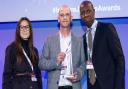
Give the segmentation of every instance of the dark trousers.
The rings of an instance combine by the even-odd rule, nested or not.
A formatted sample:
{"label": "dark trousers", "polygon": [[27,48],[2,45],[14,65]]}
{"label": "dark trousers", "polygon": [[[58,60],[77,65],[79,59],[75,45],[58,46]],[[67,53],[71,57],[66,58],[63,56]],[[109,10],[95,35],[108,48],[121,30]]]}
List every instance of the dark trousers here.
{"label": "dark trousers", "polygon": [[59,86],[58,89],[73,89],[72,86]]}
{"label": "dark trousers", "polygon": [[[91,85],[89,81],[88,82],[87,86],[88,88],[89,89],[101,89],[101,88],[97,79],[96,80],[96,81],[94,85]],[[88,80],[89,80],[89,79],[88,78]]]}

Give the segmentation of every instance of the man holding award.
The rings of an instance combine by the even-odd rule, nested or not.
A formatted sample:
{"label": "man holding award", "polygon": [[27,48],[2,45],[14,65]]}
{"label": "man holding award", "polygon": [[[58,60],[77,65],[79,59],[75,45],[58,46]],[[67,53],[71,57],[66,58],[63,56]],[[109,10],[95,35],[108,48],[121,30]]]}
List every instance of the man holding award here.
{"label": "man holding award", "polygon": [[84,74],[85,70],[85,60],[83,44],[82,38],[79,38],[74,35],[71,31],[70,25],[72,20],[72,18],[71,11],[69,7],[65,5],[64,5],[60,7],[59,10],[58,16],[59,28],[60,29],[58,33],[54,35],[47,38],[44,44],[43,50],[41,58],[39,62],[39,65],[40,69],[49,71],[48,72],[47,89],[81,89],[80,82],[80,81]]}

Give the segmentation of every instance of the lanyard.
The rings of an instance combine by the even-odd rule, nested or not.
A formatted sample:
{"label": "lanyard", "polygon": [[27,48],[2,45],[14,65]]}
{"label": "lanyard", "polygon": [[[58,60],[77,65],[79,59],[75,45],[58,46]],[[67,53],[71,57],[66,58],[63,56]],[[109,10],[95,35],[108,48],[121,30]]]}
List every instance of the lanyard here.
{"label": "lanyard", "polygon": [[71,40],[68,44],[67,49],[66,47],[65,53],[67,53],[70,48],[71,42]]}
{"label": "lanyard", "polygon": [[25,56],[31,67],[32,71],[34,70],[33,68],[32,61],[31,63],[30,59],[23,48],[22,46],[22,50]]}

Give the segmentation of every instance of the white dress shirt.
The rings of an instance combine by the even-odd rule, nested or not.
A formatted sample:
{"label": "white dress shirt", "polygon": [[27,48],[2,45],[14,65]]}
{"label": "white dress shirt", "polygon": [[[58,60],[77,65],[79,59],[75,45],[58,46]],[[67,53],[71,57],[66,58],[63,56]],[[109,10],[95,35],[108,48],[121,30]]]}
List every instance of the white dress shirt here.
{"label": "white dress shirt", "polygon": [[59,82],[59,86],[61,86],[72,85],[71,81],[70,81],[66,79],[66,75],[70,75],[73,71],[72,63],[72,59],[71,46],[71,31],[69,35],[70,36],[64,37],[62,36],[60,32],[59,35],[60,33],[60,48],[62,53],[63,51],[66,55],[64,61],[63,60],[61,65],[64,66],[65,66],[65,68],[61,70],[61,73]]}

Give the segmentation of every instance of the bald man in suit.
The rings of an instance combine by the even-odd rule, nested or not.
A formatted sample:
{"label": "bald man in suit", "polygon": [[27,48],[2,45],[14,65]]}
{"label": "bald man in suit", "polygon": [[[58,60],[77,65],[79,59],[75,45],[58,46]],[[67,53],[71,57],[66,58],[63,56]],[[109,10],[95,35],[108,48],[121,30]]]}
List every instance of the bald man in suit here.
{"label": "bald man in suit", "polygon": [[42,53],[41,60],[39,61],[39,65],[40,69],[49,71],[48,72],[48,80],[47,89],[81,89],[80,81],[84,74],[85,70],[85,58],[84,53],[83,42],[82,38],[79,38],[74,35],[71,31],[70,24],[72,20],[72,17],[70,8],[68,6],[64,5],[65,6],[60,7],[58,15],[58,21],[60,25],[59,31],[58,33],[47,38],[44,44],[43,52]]}

